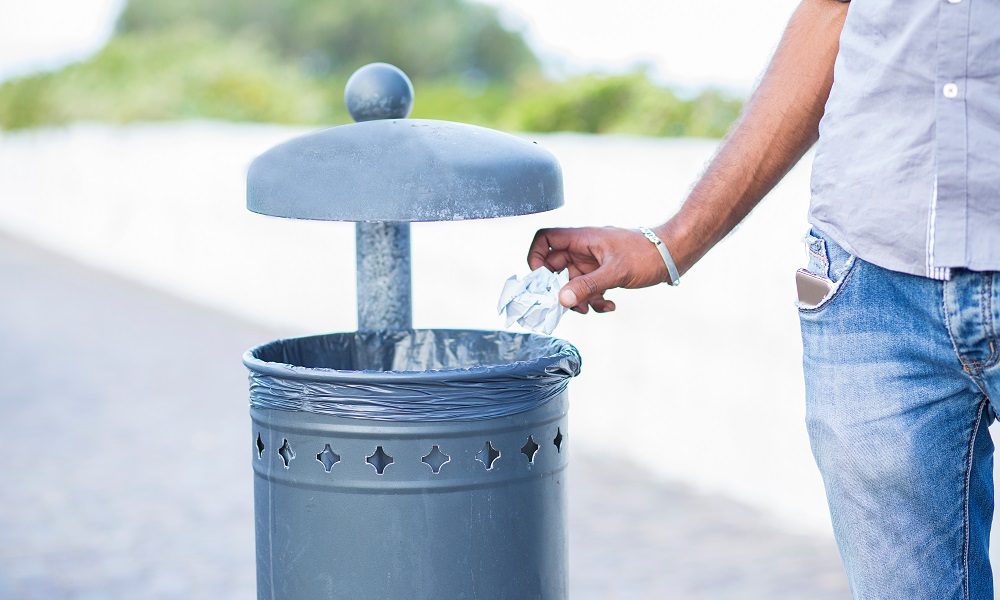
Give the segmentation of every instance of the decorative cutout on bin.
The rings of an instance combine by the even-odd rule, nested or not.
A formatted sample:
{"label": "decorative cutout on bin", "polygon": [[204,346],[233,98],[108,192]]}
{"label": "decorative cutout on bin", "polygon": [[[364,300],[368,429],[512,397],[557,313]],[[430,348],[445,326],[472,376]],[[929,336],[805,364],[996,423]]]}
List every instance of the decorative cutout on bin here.
{"label": "decorative cutout on bin", "polygon": [[421,458],[421,461],[429,466],[434,474],[438,474],[443,466],[443,465],[451,461],[451,457],[441,451],[438,445],[433,445],[429,453]]}
{"label": "decorative cutout on bin", "polygon": [[564,437],[562,433],[560,428],[557,428],[557,433],[553,440],[553,444],[557,447],[557,452],[561,453],[561,448],[563,441]]}
{"label": "decorative cutout on bin", "polygon": [[341,461],[341,456],[332,450],[330,444],[326,444],[323,450],[316,455],[317,460],[322,463],[326,472],[329,473],[335,464]]}
{"label": "decorative cutout on bin", "polygon": [[390,455],[386,453],[380,444],[372,455],[366,457],[366,462],[374,467],[378,475],[382,475],[387,467],[394,462],[394,458]]}
{"label": "decorative cutout on bin", "polygon": [[279,448],[278,453],[283,463],[284,468],[288,469],[291,461],[295,459],[295,453],[287,439],[283,439],[283,445]]}
{"label": "decorative cutout on bin", "polygon": [[532,436],[530,434],[526,443],[521,447],[520,452],[526,456],[528,460],[529,464],[533,462],[535,456],[539,449],[539,445],[534,441]]}
{"label": "decorative cutout on bin", "polygon": [[255,444],[257,452],[257,459],[261,459],[265,450],[265,446],[260,433],[259,432]]}
{"label": "decorative cutout on bin", "polygon": [[496,461],[498,460],[502,453],[492,445],[491,441],[487,441],[483,448],[476,454],[476,460],[480,462],[485,466],[486,470],[492,470]]}

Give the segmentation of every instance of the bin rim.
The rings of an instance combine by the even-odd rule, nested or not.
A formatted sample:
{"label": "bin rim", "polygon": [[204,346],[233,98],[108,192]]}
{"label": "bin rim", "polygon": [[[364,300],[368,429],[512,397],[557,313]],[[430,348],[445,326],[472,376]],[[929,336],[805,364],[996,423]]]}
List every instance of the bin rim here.
{"label": "bin rim", "polygon": [[525,377],[563,373],[568,377],[579,375],[581,359],[578,350],[569,342],[563,339],[540,334],[478,329],[421,328],[386,332],[382,333],[413,333],[423,331],[454,333],[499,334],[548,340],[556,351],[536,358],[482,366],[421,370],[350,370],[325,367],[309,367],[266,361],[257,357],[256,353],[268,346],[296,340],[300,341],[338,335],[351,335],[370,332],[366,331],[332,332],[321,334],[276,339],[246,350],[242,359],[243,364],[254,373],[286,379],[337,383],[361,382],[408,383],[442,381],[450,382],[489,379],[499,376],[516,376]]}

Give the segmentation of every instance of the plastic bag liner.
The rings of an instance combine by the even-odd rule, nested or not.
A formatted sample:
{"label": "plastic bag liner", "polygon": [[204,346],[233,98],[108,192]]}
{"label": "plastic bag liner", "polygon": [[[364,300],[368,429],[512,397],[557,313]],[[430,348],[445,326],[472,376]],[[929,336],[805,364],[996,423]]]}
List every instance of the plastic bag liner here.
{"label": "plastic bag liner", "polygon": [[247,351],[242,360],[250,371],[250,405],[254,408],[309,412],[361,419],[408,422],[488,419],[524,412],[537,407],[564,391],[570,379],[580,373],[581,359],[577,349],[566,341],[541,335],[493,331],[435,330],[366,331],[277,340]]}

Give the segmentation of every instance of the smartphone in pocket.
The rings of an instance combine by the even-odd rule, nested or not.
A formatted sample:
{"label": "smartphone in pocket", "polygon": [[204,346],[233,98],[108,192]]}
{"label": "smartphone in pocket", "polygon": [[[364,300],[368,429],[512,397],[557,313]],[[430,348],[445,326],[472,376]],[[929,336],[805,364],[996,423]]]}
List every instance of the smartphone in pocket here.
{"label": "smartphone in pocket", "polygon": [[833,291],[835,286],[833,282],[825,278],[812,273],[804,269],[798,269],[796,272],[796,283],[799,305],[803,308],[815,308],[824,302]]}

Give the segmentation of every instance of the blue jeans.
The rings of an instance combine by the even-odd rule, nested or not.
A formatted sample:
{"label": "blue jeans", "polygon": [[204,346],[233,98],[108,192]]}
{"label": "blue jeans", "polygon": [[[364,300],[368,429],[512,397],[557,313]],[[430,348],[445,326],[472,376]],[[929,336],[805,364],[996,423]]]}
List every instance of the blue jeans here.
{"label": "blue jeans", "polygon": [[996,418],[989,400],[1000,395],[1000,345],[993,323],[1000,323],[1000,274],[955,270],[950,281],[940,281],[889,271],[855,257],[815,229],[807,238],[811,272],[834,281],[836,289],[816,308],[799,308],[804,350],[807,426],[814,455],[824,480],[835,534],[854,598],[862,600],[994,600],[988,551],[993,509],[993,444],[987,427]]}

